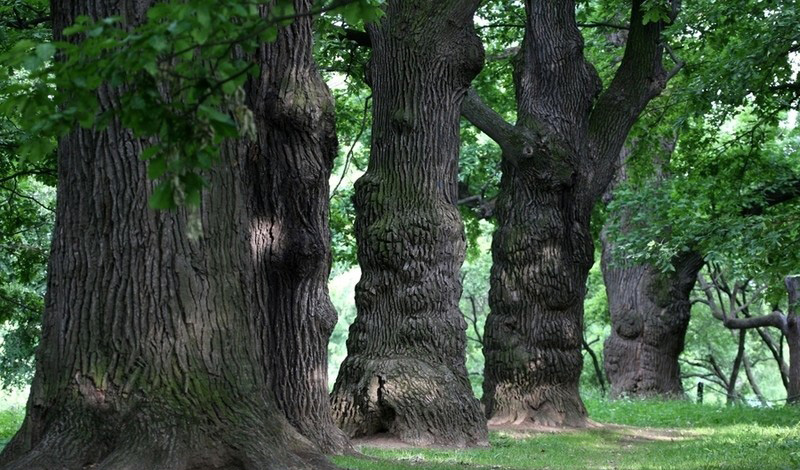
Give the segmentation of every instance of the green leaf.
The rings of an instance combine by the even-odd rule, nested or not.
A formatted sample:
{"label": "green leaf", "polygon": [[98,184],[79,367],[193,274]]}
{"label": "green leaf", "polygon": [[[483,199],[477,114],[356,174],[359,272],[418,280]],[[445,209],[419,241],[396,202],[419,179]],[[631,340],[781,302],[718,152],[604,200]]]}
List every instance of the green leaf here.
{"label": "green leaf", "polygon": [[142,151],[140,155],[140,159],[145,161],[150,159],[158,153],[161,149],[159,146],[150,146],[152,147],[148,147]]}
{"label": "green leaf", "polygon": [[170,182],[161,182],[154,190],[149,200],[149,206],[154,209],[170,209],[176,207],[176,204],[174,198],[174,189]]}
{"label": "green leaf", "polygon": [[51,43],[42,43],[37,45],[35,49],[36,51],[36,55],[41,59],[45,61],[51,60],[55,53],[56,47]]}
{"label": "green leaf", "polygon": [[208,39],[210,32],[209,28],[200,27],[196,27],[191,30],[191,35],[193,39],[198,43],[196,44],[202,45],[206,43]]}
{"label": "green leaf", "polygon": [[147,175],[149,179],[156,179],[160,177],[166,173],[167,169],[167,164],[166,159],[162,156],[158,156],[160,157],[150,159],[147,168]]}

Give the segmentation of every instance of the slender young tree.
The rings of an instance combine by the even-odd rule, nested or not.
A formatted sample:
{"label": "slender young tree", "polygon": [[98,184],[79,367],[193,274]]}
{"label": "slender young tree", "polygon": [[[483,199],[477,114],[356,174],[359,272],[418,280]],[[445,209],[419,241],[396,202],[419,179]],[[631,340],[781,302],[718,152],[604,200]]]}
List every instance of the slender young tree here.
{"label": "slender young tree", "polygon": [[509,124],[471,91],[462,109],[466,118],[496,141],[503,151],[502,176],[495,212],[498,224],[492,245],[493,261],[490,296],[491,311],[485,327],[485,354],[484,405],[491,424],[524,426],[528,424],[581,426],[586,424],[586,411],[577,390],[582,365],[583,303],[588,272],[592,264],[593,248],[589,224],[592,210],[613,177],[621,149],[634,122],[650,100],[661,92],[674,70],[667,74],[662,63],[662,21],[645,22],[641,0],[633,0],[624,56],[611,83],[604,92],[594,67],[584,57],[583,40],[575,19],[574,0],[526,0],[525,38],[515,61],[514,74],[517,109],[517,124]]}
{"label": "slender young tree", "polygon": [[465,366],[465,321],[458,307],[461,286],[458,274],[465,255],[465,239],[459,211],[456,207],[460,104],[468,87],[483,63],[483,50],[471,23],[479,0],[392,0],[387,3],[385,16],[379,24],[368,27],[373,51],[367,77],[373,92],[372,152],[366,174],[355,183],[356,233],[362,277],[356,288],[357,316],[347,341],[348,355],[341,368],[332,395],[335,420],[351,437],[387,432],[404,441],[419,445],[434,444],[464,446],[486,443],[486,423],[470,387]]}
{"label": "slender young tree", "polygon": [[254,304],[257,329],[263,340],[266,371],[279,406],[293,425],[326,453],[340,453],[351,448],[345,435],[333,422],[328,398],[327,351],[328,340],[336,322],[336,313],[328,295],[327,280],[331,263],[328,181],[337,149],[333,99],[313,60],[312,0],[294,0],[294,10],[299,17],[290,25],[280,29],[275,42],[261,46],[253,59],[261,66],[261,73],[247,83],[247,104],[254,114],[257,137],[250,147],[245,162],[249,198],[251,241],[255,272]]}
{"label": "slender young tree", "polygon": [[[7,470],[75,470],[98,467],[107,470],[172,470],[332,468],[309,441],[296,432],[277,407],[267,387],[259,336],[251,321],[253,273],[249,246],[247,209],[242,188],[241,156],[232,145],[223,150],[221,164],[206,173],[211,184],[195,214],[202,226],[202,237],[192,240],[186,210],[154,211],[146,203],[154,185],[147,177],[146,163],[139,158],[145,144],[114,120],[103,130],[76,130],[61,140],[58,151],[58,198],[40,346],[37,355],[37,367],[22,427],[0,456],[0,468]],[[100,18],[122,15],[129,24],[140,21],[150,5],[149,1],[55,0],[52,5],[55,37],[62,40],[62,30],[82,14]],[[120,104],[120,90],[103,85],[96,93],[102,112]]]}

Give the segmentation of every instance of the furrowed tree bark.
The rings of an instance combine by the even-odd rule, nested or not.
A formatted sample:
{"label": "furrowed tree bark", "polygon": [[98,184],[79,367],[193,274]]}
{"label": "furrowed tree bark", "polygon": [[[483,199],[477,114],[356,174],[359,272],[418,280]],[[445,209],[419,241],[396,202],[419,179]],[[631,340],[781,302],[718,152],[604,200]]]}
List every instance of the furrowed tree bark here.
{"label": "furrowed tree bark", "polygon": [[787,403],[796,405],[800,403],[800,275],[786,276],[785,283],[788,295],[788,311],[785,334],[789,348],[789,382],[787,392]]}
{"label": "furrowed tree bark", "polygon": [[340,370],[332,396],[335,420],[352,437],[386,433],[414,445],[472,446],[487,443],[486,424],[469,384],[465,363],[466,323],[458,307],[461,290],[459,271],[465,255],[465,235],[456,203],[460,105],[470,82],[482,66],[483,50],[471,23],[479,1],[394,0],[387,3],[386,14],[379,24],[368,27],[373,51],[367,74],[374,97],[372,152],[367,172],[355,183],[356,233],[362,277],[356,288],[357,316],[347,340],[348,355]]}
{"label": "furrowed tree bark", "polygon": [[697,278],[697,274],[703,266],[703,258],[696,252],[684,253],[673,260],[674,272],[662,272],[651,265],[616,266],[612,257],[613,247],[607,238],[603,236],[602,270],[608,298],[611,318],[611,334],[604,344],[604,366],[611,385],[611,396],[647,396],[682,397],[683,393],[678,359],[684,348],[685,335],[690,318],[691,304],[690,295]]}
{"label": "furrowed tree bark", "polygon": [[497,142],[503,150],[502,177],[495,210],[498,226],[492,245],[493,261],[490,296],[491,311],[485,327],[485,357],[484,404],[491,425],[525,426],[530,425],[585,426],[586,412],[577,389],[582,366],[581,347],[585,286],[594,253],[589,227],[591,210],[613,177],[620,151],[631,127],[647,103],[662,90],[668,77],[662,66],[661,23],[642,24],[641,0],[632,1],[631,28],[623,60],[609,88],[601,94],[601,84],[595,69],[584,59],[582,38],[575,20],[575,3],[569,0],[526,0],[525,39],[514,64],[518,123],[508,124],[471,92],[463,107],[463,115]]}
{"label": "furrowed tree bark", "polygon": [[[154,184],[147,179],[146,165],[139,157],[143,144],[113,121],[104,131],[77,130],[61,140],[58,151],[58,198],[41,340],[37,356],[37,367],[22,427],[0,456],[2,470],[82,470],[90,467],[106,470],[242,470],[332,468],[311,443],[293,429],[268,393],[258,338],[251,323],[252,273],[240,156],[231,144],[222,152],[222,162],[206,175],[211,183],[196,214],[202,225],[202,238],[193,241],[187,235],[187,211],[152,211],[146,202]],[[148,1],[57,0],[52,3],[55,37],[80,14],[99,18],[122,14],[131,23],[140,20],[149,6]],[[104,110],[118,104],[119,92],[104,86],[98,92],[98,100]]]}
{"label": "furrowed tree bark", "polygon": [[331,263],[329,220],[329,179],[337,149],[333,99],[312,58],[313,44],[312,17],[303,15],[311,10],[312,0],[294,0],[294,10],[300,16],[290,25],[280,29],[275,42],[261,46],[254,59],[261,67],[261,74],[247,83],[248,106],[253,110],[258,137],[249,150],[245,164],[249,194],[248,204],[255,277],[254,304],[257,329],[263,340],[265,368],[279,407],[295,427],[326,453],[340,453],[352,450],[347,438],[334,424],[328,398],[327,347],[337,316],[328,294],[327,281]]}

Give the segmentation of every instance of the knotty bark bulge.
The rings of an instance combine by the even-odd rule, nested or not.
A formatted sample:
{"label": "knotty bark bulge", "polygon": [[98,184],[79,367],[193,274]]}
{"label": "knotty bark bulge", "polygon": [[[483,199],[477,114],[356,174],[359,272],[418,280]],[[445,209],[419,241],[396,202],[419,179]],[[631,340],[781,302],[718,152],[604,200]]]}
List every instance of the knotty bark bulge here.
{"label": "knotty bark bulge", "polygon": [[692,252],[683,254],[673,261],[674,271],[665,273],[650,265],[618,266],[613,263],[613,245],[603,236],[602,268],[609,304],[612,330],[604,345],[604,368],[611,384],[611,396],[653,396],[678,397],[683,395],[678,358],[684,348],[684,340],[690,317],[691,304],[690,295],[699,271],[703,265],[702,255]]}
{"label": "knotty bark bulge", "polygon": [[[298,430],[327,453],[340,453],[351,448],[345,435],[333,422],[328,398],[327,361],[327,344],[336,320],[336,313],[329,297],[327,282],[331,261],[329,218],[329,179],[337,149],[333,99],[317,68],[312,55],[313,37],[311,16],[300,16],[290,25],[280,29],[276,41],[262,46],[254,57],[261,68],[261,74],[247,83],[248,104],[254,113],[258,137],[251,147],[245,164],[249,194],[248,202],[255,277],[254,301],[256,328],[263,340],[265,367],[279,407]],[[301,15],[310,11],[313,1],[295,0],[295,12]]]}
{"label": "knotty bark bulge", "polygon": [[[37,356],[37,367],[22,427],[0,456],[2,470],[82,470],[90,467],[106,470],[242,470],[332,468],[311,444],[291,427],[266,389],[262,356],[250,319],[252,274],[245,203],[241,187],[240,156],[230,147],[223,151],[221,164],[207,174],[211,183],[197,211],[204,231],[201,240],[188,239],[186,211],[152,211],[146,202],[154,184],[147,179],[145,163],[138,158],[144,145],[113,121],[105,131],[77,130],[60,141],[58,198],[41,340]],[[147,1],[55,0],[52,5],[55,37],[80,14],[98,18],[123,14],[127,21],[139,21],[149,6]],[[98,91],[98,101],[105,110],[118,104],[119,94],[105,86]]]}
{"label": "knotty bark bulge", "polygon": [[525,38],[515,62],[515,82],[518,119],[516,125],[508,124],[472,91],[462,107],[465,117],[499,143],[503,151],[502,176],[496,209],[498,228],[494,236],[490,297],[491,312],[486,322],[484,354],[486,359],[483,400],[490,425],[554,425],[583,426],[587,415],[577,391],[582,364],[581,352],[585,285],[594,254],[589,225],[591,211],[614,174],[619,154],[628,132],[648,101],[663,89],[667,75],[661,66],[660,23],[642,24],[641,0],[632,2],[631,28],[623,60],[608,89],[600,95],[601,83],[594,68],[584,59],[582,38],[575,21],[575,3],[569,0],[526,0]]}
{"label": "knotty bark bulge", "polygon": [[465,364],[465,322],[458,306],[461,289],[458,273],[465,254],[465,236],[456,204],[460,106],[465,92],[482,65],[483,51],[471,22],[479,1],[390,0],[382,22],[369,28],[373,51],[368,74],[374,97],[372,151],[367,173],[355,183],[356,233],[362,277],[356,288],[357,316],[347,340],[348,355],[341,368],[332,395],[335,420],[351,437],[387,432],[404,441],[417,445],[467,446],[486,443],[486,424],[469,384]]}

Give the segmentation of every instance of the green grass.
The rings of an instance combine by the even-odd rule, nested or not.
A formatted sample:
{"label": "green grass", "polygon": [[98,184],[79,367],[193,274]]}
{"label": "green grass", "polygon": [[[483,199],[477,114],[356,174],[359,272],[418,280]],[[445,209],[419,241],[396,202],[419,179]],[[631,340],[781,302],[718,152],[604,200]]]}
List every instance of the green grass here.
{"label": "green grass", "polygon": [[[736,406],[698,405],[685,401],[610,401],[589,397],[585,401],[593,421],[623,426],[605,426],[588,430],[524,435],[493,432],[490,437],[491,448],[463,450],[427,449],[393,449],[361,448],[365,458],[335,457],[334,461],[343,468],[353,470],[497,470],[528,469],[568,470],[671,470],[752,469],[767,470],[800,469],[800,407],[779,407],[764,409]],[[15,405],[0,411],[0,448],[8,441],[20,426],[25,410]]]}
{"label": "green grass", "polygon": [[7,442],[12,438],[21,425],[24,418],[25,410],[22,408],[15,407],[6,409],[0,410],[0,448],[4,447]]}
{"label": "green grass", "polygon": [[630,469],[653,470],[692,469],[800,469],[800,407],[764,409],[693,404],[689,402],[643,401],[608,401],[590,398],[585,402],[594,421],[626,426],[606,426],[588,430],[515,436],[495,431],[490,435],[491,447],[484,449],[456,450],[400,449],[391,450],[371,448],[360,449],[368,458],[338,457],[333,460],[344,469],[367,470],[544,469],[557,470],[576,469]]}

